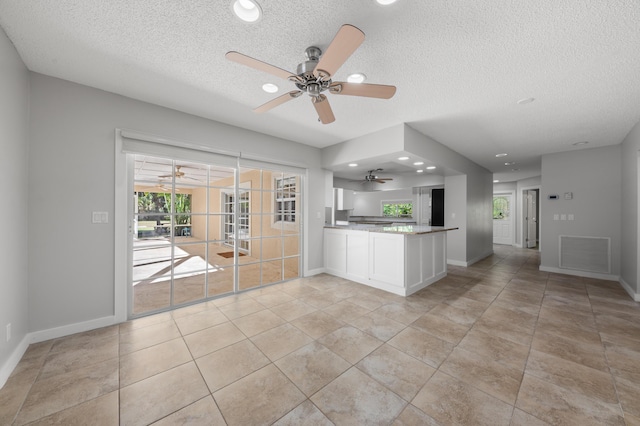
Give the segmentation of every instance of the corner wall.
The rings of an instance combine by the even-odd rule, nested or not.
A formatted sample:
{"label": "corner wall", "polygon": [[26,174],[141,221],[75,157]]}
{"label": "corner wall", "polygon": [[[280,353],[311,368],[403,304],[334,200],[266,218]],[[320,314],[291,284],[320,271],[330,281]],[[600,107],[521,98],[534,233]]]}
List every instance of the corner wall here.
{"label": "corner wall", "polygon": [[622,239],[621,281],[623,285],[628,287],[627,291],[631,290],[636,295],[640,294],[639,263],[639,229],[638,225],[639,219],[638,193],[639,189],[640,143],[640,121],[632,129],[622,143],[622,215],[621,219]]}
{"label": "corner wall", "polygon": [[[0,247],[0,270],[2,274],[0,281],[0,388],[4,383],[19,360],[27,346],[26,338],[28,331],[28,301],[27,236],[29,231],[28,210],[28,159],[29,73],[13,45],[1,28],[0,30],[0,153],[0,169],[7,180],[3,186],[3,196],[4,204],[0,211],[0,224],[2,224],[2,243]],[[11,340],[6,341],[6,326],[11,323]]]}
{"label": "corner wall", "polygon": [[[405,124],[404,129],[404,150],[429,159],[442,166],[459,174],[445,176],[445,226],[460,226],[459,230],[448,232],[448,259],[451,263],[468,266],[492,254],[493,250],[493,221],[492,216],[493,174],[486,169],[454,151]],[[455,234],[463,234],[464,242],[460,240],[461,236]],[[454,212],[457,217],[451,217]]]}

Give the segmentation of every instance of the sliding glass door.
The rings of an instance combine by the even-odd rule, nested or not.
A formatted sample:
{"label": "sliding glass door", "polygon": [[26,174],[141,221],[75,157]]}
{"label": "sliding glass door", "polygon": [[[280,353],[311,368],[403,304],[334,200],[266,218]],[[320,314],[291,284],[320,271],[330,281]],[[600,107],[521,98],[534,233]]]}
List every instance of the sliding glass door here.
{"label": "sliding glass door", "polygon": [[134,200],[131,215],[132,230],[131,275],[131,317],[138,316],[174,308],[225,294],[229,294],[298,277],[300,270],[301,210],[301,175],[284,171],[265,168],[230,167],[138,154],[134,154]]}

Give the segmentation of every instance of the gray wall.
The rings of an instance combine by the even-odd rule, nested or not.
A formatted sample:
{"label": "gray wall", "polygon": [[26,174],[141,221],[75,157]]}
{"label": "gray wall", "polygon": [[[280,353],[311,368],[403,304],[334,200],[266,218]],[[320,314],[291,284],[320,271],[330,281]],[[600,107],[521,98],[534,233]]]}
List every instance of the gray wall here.
{"label": "gray wall", "polygon": [[[466,174],[467,184],[466,213],[467,241],[466,259],[467,263],[474,263],[493,253],[493,218],[492,211],[493,189],[492,174],[486,171],[477,171],[471,170]],[[445,190],[445,199],[447,194],[447,190]]]}
{"label": "gray wall", "polygon": [[[601,237],[611,237],[612,264],[611,275],[620,275],[621,253],[621,179],[621,145],[609,146],[609,147],[586,149],[542,156],[542,188],[540,196],[541,212],[541,267],[559,268],[559,256],[558,235]],[[553,220],[553,214],[575,214],[575,221]],[[573,192],[573,200],[565,200],[563,196],[567,192]],[[560,199],[553,201],[548,199],[548,194],[558,194]]]}
{"label": "gray wall", "polygon": [[[457,227],[460,229],[447,232],[447,262],[458,265],[465,265],[467,261],[467,244],[468,238],[467,215],[466,203],[467,183],[466,175],[445,176],[445,186],[444,197],[445,227]],[[454,194],[464,194],[464,196],[451,196]]]}
{"label": "gray wall", "polygon": [[391,201],[408,200],[414,203],[414,210],[418,207],[416,203],[416,197],[413,193],[412,188],[386,191],[366,192],[357,192],[354,196],[354,208],[350,215],[355,216],[382,216],[382,201]]}
{"label": "gray wall", "polygon": [[[320,153],[318,149],[208,120],[61,80],[37,74],[31,74],[31,153],[30,157],[29,220],[31,227],[29,235],[29,296],[30,332],[114,315],[114,163],[115,159],[114,128],[131,129],[172,139],[208,145],[215,148],[250,154],[279,161],[306,164],[310,167],[309,198],[310,208],[306,213],[309,230],[306,241],[322,241],[325,173],[320,169]],[[313,243],[308,246],[309,269],[322,268],[322,244]],[[108,211],[111,223],[99,225],[91,224],[91,211]]]}
{"label": "gray wall", "polygon": [[638,175],[640,143],[640,121],[630,132],[622,143],[622,218],[621,222],[622,232],[622,255],[621,278],[636,294],[640,292],[640,284],[638,278],[638,265],[640,261],[638,254],[638,245],[639,241],[638,232]]}
{"label": "gray wall", "polygon": [[[4,177],[3,192],[4,205],[0,209],[0,223],[2,227],[2,236],[0,248],[0,270],[2,274],[0,281],[0,376],[5,372],[3,368],[28,331],[28,302],[27,235],[29,230],[28,213],[28,141],[29,73],[5,33],[0,28],[0,169]],[[12,336],[10,341],[6,342],[6,326],[11,322]],[[5,377],[0,377],[0,386],[4,383]]]}
{"label": "gray wall", "polygon": [[[28,310],[27,235],[29,231],[27,195],[28,191],[28,163],[29,145],[28,128],[29,106],[29,73],[5,33],[0,28],[0,152],[0,169],[4,178],[2,189],[3,206],[0,210],[0,224],[2,224],[2,236],[0,248],[0,270],[2,274],[0,281],[0,387],[4,382],[5,365],[27,333],[29,324]],[[11,340],[7,343],[6,334],[6,325],[11,323]]]}

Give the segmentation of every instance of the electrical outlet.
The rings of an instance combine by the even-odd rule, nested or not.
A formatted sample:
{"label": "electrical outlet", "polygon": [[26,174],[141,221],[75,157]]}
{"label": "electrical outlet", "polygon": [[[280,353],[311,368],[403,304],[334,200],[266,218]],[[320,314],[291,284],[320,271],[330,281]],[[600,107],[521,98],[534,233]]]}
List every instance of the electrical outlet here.
{"label": "electrical outlet", "polygon": [[6,326],[6,341],[9,342],[11,338],[11,323],[8,323]]}

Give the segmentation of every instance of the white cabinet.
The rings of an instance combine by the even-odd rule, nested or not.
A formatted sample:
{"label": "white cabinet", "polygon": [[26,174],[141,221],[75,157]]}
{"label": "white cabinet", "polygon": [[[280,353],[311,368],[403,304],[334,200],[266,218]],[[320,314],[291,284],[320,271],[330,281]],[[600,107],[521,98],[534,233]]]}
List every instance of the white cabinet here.
{"label": "white cabinet", "polygon": [[369,241],[367,232],[344,230],[325,229],[324,244],[325,268],[328,273],[354,280],[361,279],[368,280],[368,247]]}
{"label": "white cabinet", "polygon": [[334,193],[335,201],[334,205],[336,210],[352,210],[354,207],[354,197],[353,190],[341,188],[334,188]]}
{"label": "white cabinet", "polygon": [[405,245],[405,235],[401,234],[379,233],[369,233],[369,249],[370,247],[369,277],[374,280],[387,283],[404,289]]}
{"label": "white cabinet", "polygon": [[407,296],[446,276],[447,272],[446,257],[446,232],[419,234],[406,234],[332,228],[325,228],[324,239],[325,269],[327,273],[334,275],[400,295]]}

